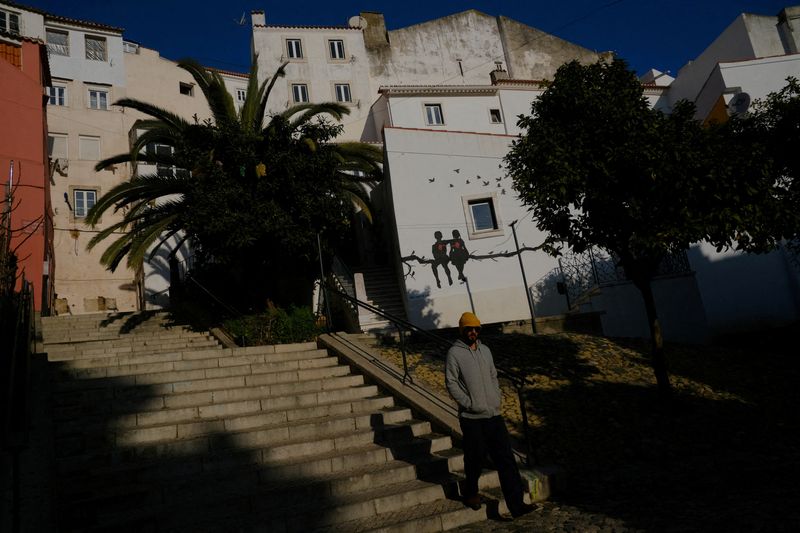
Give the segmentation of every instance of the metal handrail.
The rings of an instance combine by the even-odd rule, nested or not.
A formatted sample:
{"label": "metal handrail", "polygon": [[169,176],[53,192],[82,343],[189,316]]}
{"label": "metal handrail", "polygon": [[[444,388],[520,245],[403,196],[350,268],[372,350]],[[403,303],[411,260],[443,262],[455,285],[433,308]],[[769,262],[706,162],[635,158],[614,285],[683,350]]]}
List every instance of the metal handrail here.
{"label": "metal handrail", "polygon": [[[351,303],[364,308],[373,313],[391,322],[397,328],[400,339],[400,347],[404,374],[402,380],[404,384],[406,379],[413,382],[408,372],[407,356],[405,344],[405,331],[409,330],[430,340],[446,349],[452,347],[452,342],[436,334],[421,328],[402,318],[396,316],[370,304],[352,297],[334,287],[329,286],[328,282],[323,282],[323,288],[333,292]],[[498,376],[510,381],[516,389],[523,425],[523,434],[526,447],[525,464],[531,467],[536,461],[536,456],[531,440],[529,421],[523,392],[526,385],[534,385],[524,374],[496,366]]]}

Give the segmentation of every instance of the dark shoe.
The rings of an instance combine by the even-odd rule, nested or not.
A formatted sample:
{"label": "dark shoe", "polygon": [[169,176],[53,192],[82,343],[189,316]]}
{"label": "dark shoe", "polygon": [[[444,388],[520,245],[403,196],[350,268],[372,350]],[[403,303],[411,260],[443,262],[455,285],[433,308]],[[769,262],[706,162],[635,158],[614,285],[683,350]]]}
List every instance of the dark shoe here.
{"label": "dark shoe", "polygon": [[465,497],[463,500],[464,505],[474,510],[478,510],[481,509],[481,500],[479,495],[473,495],[475,496]]}
{"label": "dark shoe", "polygon": [[524,502],[521,506],[511,511],[512,517],[517,518],[524,515],[528,514],[534,510],[536,506],[529,504],[524,504]]}

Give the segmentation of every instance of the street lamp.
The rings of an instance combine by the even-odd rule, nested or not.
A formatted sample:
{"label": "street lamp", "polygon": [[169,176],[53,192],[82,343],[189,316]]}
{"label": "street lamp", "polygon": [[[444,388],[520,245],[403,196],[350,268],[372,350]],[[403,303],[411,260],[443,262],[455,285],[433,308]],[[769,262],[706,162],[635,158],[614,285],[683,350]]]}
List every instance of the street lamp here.
{"label": "street lamp", "polygon": [[535,316],[533,302],[529,291],[524,268],[519,247],[515,226],[518,220],[515,220],[508,225],[511,227],[514,239],[516,252],[518,258],[523,281],[526,296],[530,312],[532,333],[536,334]]}

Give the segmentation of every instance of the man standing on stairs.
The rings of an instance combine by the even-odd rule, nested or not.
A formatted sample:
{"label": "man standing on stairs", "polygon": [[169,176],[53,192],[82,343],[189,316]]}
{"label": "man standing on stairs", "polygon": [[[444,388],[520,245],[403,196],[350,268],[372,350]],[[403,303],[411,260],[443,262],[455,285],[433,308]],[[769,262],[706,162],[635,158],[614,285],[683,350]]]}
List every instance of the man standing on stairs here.
{"label": "man standing on stairs", "polygon": [[491,351],[477,339],[482,325],[476,315],[470,312],[464,312],[459,321],[460,339],[456,341],[447,353],[445,378],[448,391],[459,406],[459,420],[463,435],[464,462],[466,478],[464,493],[464,504],[475,510],[481,509],[481,501],[478,491],[478,482],[487,453],[491,458],[498,472],[503,494],[511,514],[515,518],[531,511],[534,507],[523,502],[523,486],[511,446],[504,420],[500,415],[501,393]]}

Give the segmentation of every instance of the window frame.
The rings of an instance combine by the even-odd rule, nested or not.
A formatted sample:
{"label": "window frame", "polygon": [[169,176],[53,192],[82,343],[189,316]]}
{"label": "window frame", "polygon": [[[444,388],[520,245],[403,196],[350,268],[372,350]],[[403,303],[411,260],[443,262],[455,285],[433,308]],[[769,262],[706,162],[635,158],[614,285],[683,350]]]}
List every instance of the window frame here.
{"label": "window frame", "polygon": [[[0,28],[0,31],[4,31],[11,34],[17,35],[21,35],[21,18],[20,13],[11,11],[7,9],[0,8],[0,15],[2,15],[3,22],[4,28]],[[16,21],[16,29],[13,28],[14,24],[12,21],[12,16]]]}
{"label": "window frame", "polygon": [[194,95],[194,83],[182,82],[179,81],[179,92],[181,95],[193,97]]}
{"label": "window frame", "polygon": [[[100,136],[84,135],[79,135],[78,142],[78,159],[84,161],[99,161],[102,157],[102,151],[101,138]],[[82,142],[86,140],[96,141],[97,145],[97,158],[84,157],[85,154],[83,148]]]}
{"label": "window frame", "polygon": [[[96,204],[99,197],[100,196],[98,187],[86,186],[70,186],[70,198],[72,203],[71,216],[72,221],[75,221],[85,219],[90,209]],[[79,213],[78,200],[79,193],[83,193],[84,198],[82,200],[83,207],[81,213]],[[88,197],[90,192],[93,197],[92,204],[93,205],[89,206]]]}
{"label": "window frame", "polygon": [[[69,137],[68,134],[48,132],[48,137],[47,141],[48,143],[47,152],[48,156],[51,160],[60,159],[69,159],[69,145],[68,141]],[[53,154],[53,149],[55,145],[55,139],[63,139],[64,153],[61,155]]]}
{"label": "window frame", "polygon": [[[446,125],[443,112],[443,107],[441,103],[423,103],[423,114],[426,126],[442,126]],[[431,114],[429,113],[429,109],[438,109],[438,114],[439,122],[431,122]]]}
{"label": "window frame", "polygon": [[[310,98],[309,91],[307,83],[291,83],[290,86],[291,97],[293,103],[297,104],[310,102]],[[297,94],[294,89],[300,87],[304,88],[304,92],[305,100],[297,99]]]}
{"label": "window frame", "polygon": [[332,38],[327,40],[328,46],[328,58],[332,61],[345,61],[347,58],[345,46],[344,39],[338,38]]}
{"label": "window frame", "polygon": [[[301,38],[290,37],[292,38],[286,38],[285,41],[286,57],[291,60],[300,60],[304,59],[302,40]],[[296,46],[294,45],[296,42]]]}
{"label": "window frame", "polygon": [[[70,35],[69,31],[55,28],[45,28],[45,37],[48,54],[69,57],[70,55]],[[65,37],[66,44],[62,45],[51,42],[49,38],[49,34],[59,34]]]}
{"label": "window frame", "polygon": [[46,87],[46,92],[48,99],[48,105],[66,107],[68,102],[68,95],[67,86],[54,84]]}
{"label": "window frame", "polygon": [[[347,104],[353,103],[352,92],[350,83],[345,82],[339,83],[335,82],[333,83],[334,89],[334,95],[336,102],[340,103]],[[342,89],[341,95],[340,93],[340,89]],[[347,99],[344,98],[346,95]]]}
{"label": "window frame", "polygon": [[[490,108],[489,110],[490,122],[492,124],[503,124],[503,119],[502,112],[500,108]],[[494,113],[495,111],[497,114],[497,120],[495,120]]]}
{"label": "window frame", "polygon": [[[91,61],[97,61],[108,62],[108,42],[106,37],[89,34],[85,34],[84,37],[85,55],[85,59]],[[103,58],[93,57],[90,56],[90,50],[89,43],[91,41],[99,42],[103,42],[102,51]]]}
{"label": "window frame", "polygon": [[246,101],[247,93],[247,89],[245,88],[237,88],[235,89],[236,97],[236,101],[241,104],[242,104]]}
{"label": "window frame", "polygon": [[[89,109],[98,110],[109,111],[109,106],[110,92],[107,88],[91,87],[87,87],[87,106]],[[93,94],[91,93],[97,93],[96,101],[98,106],[92,106]],[[104,95],[104,99],[99,97],[101,94]],[[101,101],[105,100],[104,101],[104,105],[101,106]]]}
{"label": "window frame", "polygon": [[[496,192],[462,196],[462,202],[465,218],[467,225],[467,233],[470,240],[501,236],[505,235],[505,229],[501,219],[499,208],[499,203]],[[493,226],[489,228],[478,229],[475,214],[473,207],[484,203],[489,205]]]}

